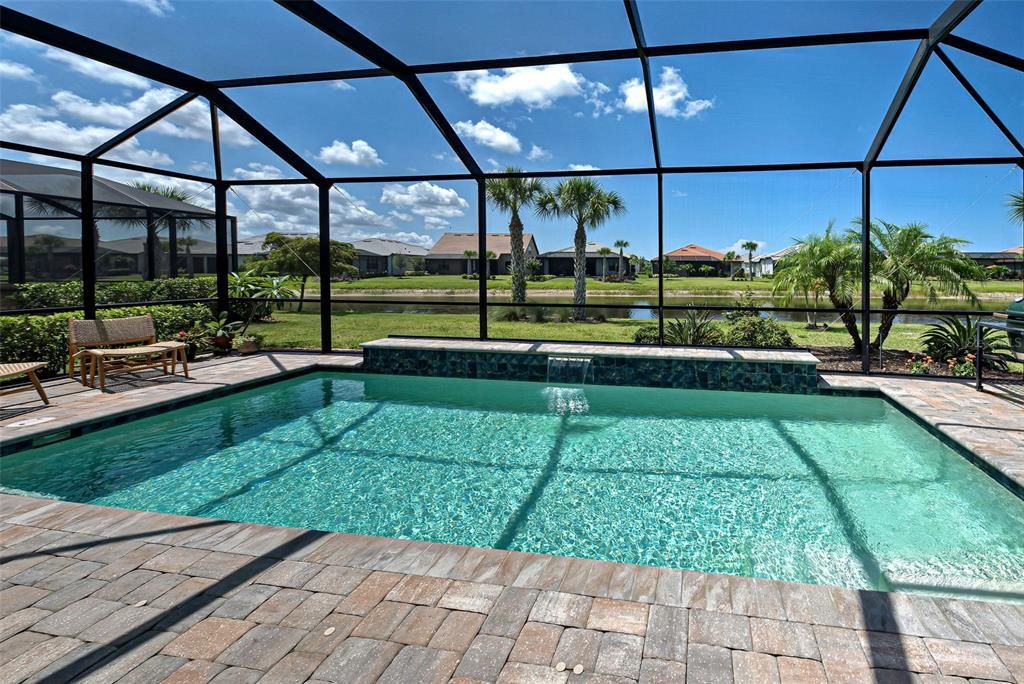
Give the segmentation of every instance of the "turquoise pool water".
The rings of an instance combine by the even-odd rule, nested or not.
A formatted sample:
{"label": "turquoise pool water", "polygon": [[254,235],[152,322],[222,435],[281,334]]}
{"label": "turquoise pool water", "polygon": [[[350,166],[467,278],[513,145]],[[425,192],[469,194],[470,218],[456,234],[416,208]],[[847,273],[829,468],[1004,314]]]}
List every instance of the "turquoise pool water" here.
{"label": "turquoise pool water", "polygon": [[436,541],[865,588],[1024,595],[1024,503],[882,400],[595,386],[569,387],[531,383],[325,373],[304,376],[7,457],[0,461],[0,482],[5,489],[104,505],[300,527]]}

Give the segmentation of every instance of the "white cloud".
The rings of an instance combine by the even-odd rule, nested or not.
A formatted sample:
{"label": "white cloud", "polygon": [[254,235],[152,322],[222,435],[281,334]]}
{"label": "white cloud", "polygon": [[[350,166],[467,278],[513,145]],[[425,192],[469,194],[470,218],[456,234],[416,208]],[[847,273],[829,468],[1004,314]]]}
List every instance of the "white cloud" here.
{"label": "white cloud", "polygon": [[[749,241],[746,239],[740,239],[721,251],[725,253],[733,251],[744,256],[744,259],[747,254],[747,250],[742,247],[744,243]],[[754,254],[758,254],[767,244],[767,242],[758,240],[753,240],[758,246],[756,250],[754,250]]]}
{"label": "white cloud", "polygon": [[[662,68],[657,84],[653,88],[653,95],[656,113],[665,117],[690,119],[706,109],[713,108],[713,101],[705,99],[690,99],[688,87],[676,68],[666,66]],[[619,88],[622,98],[618,103],[621,108],[633,112],[647,112],[646,93],[642,79],[634,78],[620,84]]]}
{"label": "white cloud", "polygon": [[334,140],[330,146],[322,147],[316,157],[320,161],[330,164],[342,164],[367,167],[374,166],[380,166],[384,164],[375,149],[364,140],[354,140],[351,145],[342,141]]}
{"label": "white cloud", "polygon": [[[30,145],[79,153],[86,153],[120,133],[121,129],[95,125],[77,127],[58,119],[56,109],[27,104],[13,104],[0,113],[0,138],[24,143]],[[174,162],[166,153],[140,148],[137,140],[131,139],[114,149],[108,156],[114,159],[150,166],[169,166]]]}
{"label": "white cloud", "polygon": [[32,68],[20,63],[7,60],[0,60],[0,78],[15,80],[34,80],[35,76]]}
{"label": "white cloud", "polygon": [[175,10],[170,0],[124,0],[124,2],[141,7],[157,17],[164,17]]}
{"label": "white cloud", "polygon": [[413,215],[408,213],[396,210],[392,210],[387,213],[391,216],[396,219],[404,222],[408,222],[413,220]]}
{"label": "white cloud", "polygon": [[543,148],[533,143],[529,152],[527,155],[527,159],[532,161],[551,158],[551,153]]}
{"label": "white cloud", "polygon": [[476,104],[484,106],[498,106],[520,102],[528,107],[541,109],[548,108],[559,98],[583,95],[585,79],[565,64],[540,66],[507,68],[495,73],[485,70],[458,72],[454,78],[454,84],[461,90],[467,93]]}
{"label": "white cloud", "polygon": [[[132,125],[180,95],[180,91],[171,88],[161,87],[148,89],[136,98],[125,102],[114,102],[103,99],[96,101],[87,99],[66,90],[57,91],[50,99],[59,111],[83,121],[125,128]],[[212,141],[209,106],[197,98],[150,127],[147,131],[177,138]],[[255,145],[255,140],[231,119],[221,115],[219,119],[220,138],[223,145],[245,147]]]}
{"label": "white cloud", "polygon": [[[274,231],[301,233],[315,232],[318,228],[319,216],[318,194],[315,188],[306,184],[294,185],[240,186],[234,188],[231,195],[231,210],[238,216],[240,229],[254,235]],[[370,208],[365,201],[358,199],[342,188],[335,186],[330,198],[332,234],[336,232],[348,236],[354,232],[366,228],[380,229],[393,227],[391,220]],[[251,163],[243,168],[234,168],[234,178],[263,180],[282,177],[281,169],[269,164]]]}
{"label": "white cloud", "polygon": [[576,171],[589,171],[598,170],[601,168],[590,164],[578,164],[570,163],[568,166],[569,170]]}
{"label": "white cloud", "polygon": [[46,47],[41,55],[45,58],[62,64],[79,74],[102,82],[138,89],[146,89],[150,87],[150,82],[141,76],[86,58],[51,47]]}
{"label": "white cloud", "polygon": [[402,214],[422,217],[427,228],[450,224],[451,219],[463,216],[469,205],[467,201],[459,196],[456,190],[443,187],[425,181],[406,186],[398,184],[384,185],[380,200],[381,204],[392,205]]}
{"label": "white cloud", "polygon": [[440,217],[428,216],[424,218],[424,224],[427,229],[436,230],[446,228],[450,226],[451,220]]}
{"label": "white cloud", "polygon": [[331,88],[343,91],[354,91],[355,88],[347,82],[343,80],[335,80],[330,82],[330,86]]}
{"label": "white cloud", "polygon": [[520,140],[512,134],[484,120],[476,121],[459,121],[454,124],[454,128],[459,135],[496,150],[510,154],[518,154],[521,150]]}

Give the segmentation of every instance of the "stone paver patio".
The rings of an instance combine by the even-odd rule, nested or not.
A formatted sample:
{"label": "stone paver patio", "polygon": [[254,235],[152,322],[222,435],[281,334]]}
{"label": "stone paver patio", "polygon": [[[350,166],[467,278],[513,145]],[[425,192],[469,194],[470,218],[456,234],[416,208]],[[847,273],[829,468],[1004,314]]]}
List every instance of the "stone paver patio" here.
{"label": "stone paver patio", "polygon": [[[566,682],[1024,682],[1024,605],[844,589],[514,552],[219,521],[0,494],[0,682],[34,681],[249,682],[255,681],[408,682],[432,681]],[[32,401],[26,395],[2,403],[4,439],[16,441],[125,412],[324,363],[358,364],[359,358],[305,354],[267,354],[198,364],[192,381],[127,382],[105,394],[66,382],[48,383],[53,406],[23,413]],[[965,384],[826,374],[823,380],[837,387],[875,387],[1018,479],[1024,411],[1020,395],[977,394]]]}

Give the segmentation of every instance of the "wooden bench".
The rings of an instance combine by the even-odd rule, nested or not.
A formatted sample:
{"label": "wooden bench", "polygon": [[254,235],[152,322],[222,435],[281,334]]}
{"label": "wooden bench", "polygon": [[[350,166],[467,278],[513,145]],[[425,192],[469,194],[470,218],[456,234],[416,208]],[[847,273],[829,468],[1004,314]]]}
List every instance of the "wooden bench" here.
{"label": "wooden bench", "polygon": [[[46,367],[47,363],[33,362],[26,363],[12,363],[0,364],[0,379],[21,375],[25,374],[40,397],[44,404],[49,404],[49,400],[44,390],[35,373],[35,371]],[[0,392],[0,396],[30,389],[27,387],[16,387],[16,388]]]}
{"label": "wooden bench", "polygon": [[69,351],[68,374],[74,378],[76,360],[79,364],[82,383],[95,387],[95,377],[99,375],[101,389],[105,389],[106,377],[109,372],[126,372],[159,367],[167,374],[169,364],[173,375],[176,371],[177,362],[181,362],[185,377],[189,378],[185,343],[173,341],[158,342],[152,317],[146,316],[99,320],[69,320]]}

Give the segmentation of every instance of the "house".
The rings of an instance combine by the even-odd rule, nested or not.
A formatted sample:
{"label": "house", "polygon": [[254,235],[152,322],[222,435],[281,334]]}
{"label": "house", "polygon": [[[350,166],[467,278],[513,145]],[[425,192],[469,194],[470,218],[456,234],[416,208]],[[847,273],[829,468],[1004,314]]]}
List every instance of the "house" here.
{"label": "house", "polygon": [[362,240],[356,240],[351,243],[357,254],[356,266],[360,275],[402,275],[405,271],[414,270],[422,270],[422,263],[428,252],[426,248],[392,239],[380,238],[370,238]]}
{"label": "house", "polygon": [[1024,276],[1024,258],[1021,257],[1024,252],[1024,246],[1020,247],[1016,247],[997,252],[966,252],[965,254],[983,268],[989,268],[995,266],[1004,266],[1009,269],[1013,277],[1020,277]]}
{"label": "house", "polygon": [[[478,266],[479,237],[477,232],[447,232],[430,249],[425,256],[426,270],[432,274],[464,274],[468,272],[477,272]],[[487,250],[497,256],[489,261],[488,272],[492,274],[509,274],[511,266],[511,254],[510,237],[508,233],[486,233]],[[540,255],[533,236],[529,233],[523,234],[525,260],[534,259]],[[466,251],[475,253],[473,257],[466,257]]]}
{"label": "house", "polygon": [[[619,257],[618,250],[594,241],[588,241],[586,248],[586,275],[592,277],[611,275],[618,275],[618,269]],[[574,268],[575,246],[571,245],[560,249],[543,253],[539,256],[542,263],[542,273],[546,275],[565,276],[574,276]],[[625,270],[631,269],[628,260],[631,254],[624,254]],[[602,249],[611,249],[611,254],[601,254]]]}
{"label": "house", "polygon": [[[715,276],[730,275],[730,267],[723,253],[695,244],[689,244],[665,254],[663,259],[672,263],[676,272],[682,273],[685,265],[687,275],[697,275],[702,266],[712,267]],[[656,258],[652,263],[655,274],[660,269],[660,263]]]}
{"label": "house", "polygon": [[754,275],[760,277],[771,277],[774,273],[775,268],[780,260],[786,256],[794,253],[800,249],[801,245],[795,244],[770,253],[760,255],[754,254],[752,261],[752,270]]}

